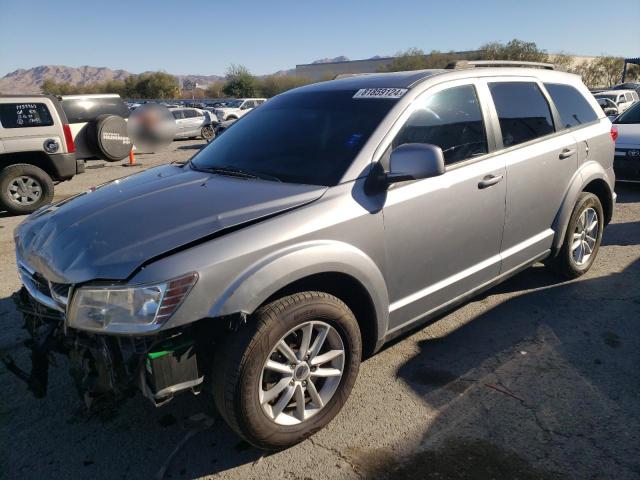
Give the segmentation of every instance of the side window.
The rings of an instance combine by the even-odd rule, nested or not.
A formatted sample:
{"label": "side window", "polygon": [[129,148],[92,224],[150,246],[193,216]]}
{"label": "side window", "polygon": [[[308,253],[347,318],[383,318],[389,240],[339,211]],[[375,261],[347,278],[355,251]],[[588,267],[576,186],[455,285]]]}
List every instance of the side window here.
{"label": "side window", "polygon": [[592,122],[597,120],[597,115],[583,95],[576,89],[570,85],[545,83],[544,85],[547,90],[561,117],[562,123],[565,128],[571,128],[575,126]]}
{"label": "side window", "polygon": [[412,114],[392,142],[392,149],[406,143],[426,143],[436,145],[442,148],[447,165],[477,156],[488,152],[486,133],[481,110],[475,89],[471,84],[447,89],[429,96],[424,99],[418,99],[418,107]]}
{"label": "side window", "polygon": [[554,129],[550,108],[544,96],[536,84],[532,82],[497,82],[488,84],[498,114],[504,147],[516,145],[552,133]]}
{"label": "side window", "polygon": [[192,109],[186,109],[183,111],[184,117],[185,118],[194,118],[196,115],[196,111]]}
{"label": "side window", "polygon": [[626,101],[628,102],[632,102],[633,100],[633,99],[630,93],[626,93],[625,96]]}
{"label": "side window", "polygon": [[172,110],[172,114],[176,120],[182,119],[183,118],[182,111],[178,110]]}
{"label": "side window", "polygon": [[6,104],[0,104],[0,122],[1,126],[7,129],[12,128],[37,127],[50,126],[54,124],[53,119],[46,105],[42,103],[26,103],[22,104],[16,103],[8,103]]}

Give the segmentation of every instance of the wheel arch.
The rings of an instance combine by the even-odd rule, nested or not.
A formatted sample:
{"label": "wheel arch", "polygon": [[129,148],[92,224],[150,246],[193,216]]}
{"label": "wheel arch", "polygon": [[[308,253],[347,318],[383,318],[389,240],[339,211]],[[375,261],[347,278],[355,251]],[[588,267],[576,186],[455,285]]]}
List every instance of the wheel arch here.
{"label": "wheel arch", "polygon": [[614,205],[614,197],[613,193],[612,182],[603,167],[598,162],[590,162],[583,165],[573,178],[567,190],[565,197],[554,222],[554,229],[556,233],[552,247],[554,255],[558,253],[563,243],[568,223],[579,195],[584,191],[592,193],[598,197],[603,207],[605,224],[609,223],[613,215]]}
{"label": "wheel arch", "polygon": [[350,307],[359,323],[363,337],[363,350],[367,356],[376,351],[380,346],[388,325],[388,296],[385,282],[381,272],[371,258],[355,247],[337,241],[325,241],[316,243],[294,246],[243,271],[219,298],[209,311],[209,317],[215,317],[243,313],[249,315],[256,311],[262,305],[282,296],[303,291],[316,290],[331,294],[343,301]]}
{"label": "wheel arch", "polygon": [[44,152],[35,151],[33,152],[20,152],[0,154],[0,169],[3,169],[12,165],[19,164],[27,164],[35,166],[41,169],[49,175],[52,179],[56,179],[57,173],[54,167],[52,159]]}

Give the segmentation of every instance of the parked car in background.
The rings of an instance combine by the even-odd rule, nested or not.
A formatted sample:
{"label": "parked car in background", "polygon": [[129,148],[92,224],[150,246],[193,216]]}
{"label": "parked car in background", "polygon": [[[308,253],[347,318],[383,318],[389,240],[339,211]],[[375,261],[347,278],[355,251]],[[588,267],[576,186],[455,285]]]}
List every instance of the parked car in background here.
{"label": "parked car in background", "polygon": [[212,138],[207,141],[211,141],[215,138],[216,138],[223,133],[229,128],[236,122],[237,122],[237,119],[233,119],[225,121],[216,123],[214,127],[214,134]]}
{"label": "parked car in background", "polygon": [[612,87],[611,86],[611,90],[634,90],[640,97],[640,83],[636,82],[626,82],[624,83],[618,84]]}
{"label": "parked car in background", "polygon": [[608,90],[600,92],[594,94],[596,99],[601,98],[606,98],[611,100],[615,103],[618,108],[618,112],[621,113],[623,112],[633,104],[639,100],[638,93],[635,92],[635,90]]}
{"label": "parked car in background", "polygon": [[609,98],[603,97],[595,98],[603,111],[610,119],[615,118],[619,113],[618,108],[614,101]]}
{"label": "parked car in background", "polygon": [[640,182],[640,101],[628,109],[615,119],[614,125],[617,129],[618,135],[616,142],[614,165],[617,180],[628,182]]}
{"label": "parked car in background", "polygon": [[240,118],[256,107],[267,101],[265,98],[246,98],[244,99],[238,99],[225,102],[224,106],[215,109],[215,111],[218,121],[221,122],[228,120],[232,120]]}
{"label": "parked car in background", "polygon": [[70,125],[76,149],[76,158],[81,159],[100,159],[112,162],[121,160],[127,157],[132,147],[132,142],[129,137],[126,120],[132,112],[118,94],[82,94],[80,95],[65,95],[58,97]]}
{"label": "parked car in background", "polygon": [[15,214],[30,213],[52,201],[54,192],[54,181],[70,180],[75,174],[84,172],[84,162],[76,159],[74,140],[68,120],[57,98],[52,96],[36,95],[0,95],[0,209]]}
{"label": "parked car in background", "polygon": [[167,164],[108,184],[28,219],[15,230],[16,259],[24,287],[14,298],[35,340],[31,357],[46,365],[48,346],[69,355],[81,391],[81,397],[99,403],[99,396],[121,400],[136,388],[156,406],[164,405],[180,392],[211,391],[220,416],[240,435],[257,447],[278,450],[304,440],[328,424],[343,407],[355,382],[362,358],[377,352],[386,343],[539,261],[569,279],[585,274],[593,264],[615,205],[612,125],[577,75],[531,68],[475,67],[467,61],[464,69],[371,74],[318,83],[284,92],[242,119],[184,164]]}
{"label": "parked car in background", "polygon": [[192,138],[201,137],[206,140],[210,140],[214,134],[213,127],[215,118],[212,113],[201,109],[183,107],[169,108],[175,119],[177,128],[175,138],[176,139]]}

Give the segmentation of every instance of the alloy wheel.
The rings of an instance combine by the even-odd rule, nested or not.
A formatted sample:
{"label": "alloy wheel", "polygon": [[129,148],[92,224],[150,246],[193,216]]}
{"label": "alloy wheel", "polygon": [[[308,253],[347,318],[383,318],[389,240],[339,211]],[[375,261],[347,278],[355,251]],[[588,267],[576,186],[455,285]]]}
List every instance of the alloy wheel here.
{"label": "alloy wheel", "polygon": [[599,225],[598,216],[596,210],[590,207],[586,209],[581,213],[572,237],[571,252],[572,258],[576,265],[581,266],[586,264],[589,260],[595,248],[598,236]]}
{"label": "alloy wheel", "polygon": [[262,369],[259,391],[259,401],[265,414],[278,425],[296,425],[316,415],[328,404],[339,386],[345,368],[345,349],[343,341],[336,329],[325,322],[313,320],[305,322],[286,333],[277,343],[267,358]]}

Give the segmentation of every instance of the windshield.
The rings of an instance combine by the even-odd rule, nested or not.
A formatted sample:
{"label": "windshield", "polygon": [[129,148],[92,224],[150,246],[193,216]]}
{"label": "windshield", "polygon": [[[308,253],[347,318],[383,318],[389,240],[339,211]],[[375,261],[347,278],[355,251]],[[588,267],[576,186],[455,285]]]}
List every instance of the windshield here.
{"label": "windshield", "polygon": [[197,169],[231,168],[258,173],[288,182],[331,186],[337,184],[373,131],[398,99],[367,98],[353,99],[356,90],[343,91],[295,92],[276,97],[244,117],[195,156],[190,163]]}
{"label": "windshield", "polygon": [[618,124],[640,124],[640,102],[636,102],[633,106],[628,109],[618,117],[616,119],[613,123]]}

